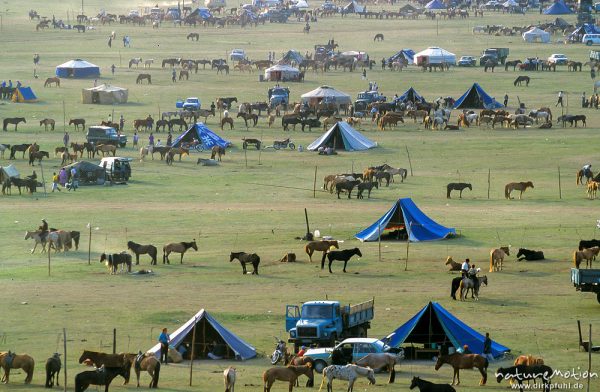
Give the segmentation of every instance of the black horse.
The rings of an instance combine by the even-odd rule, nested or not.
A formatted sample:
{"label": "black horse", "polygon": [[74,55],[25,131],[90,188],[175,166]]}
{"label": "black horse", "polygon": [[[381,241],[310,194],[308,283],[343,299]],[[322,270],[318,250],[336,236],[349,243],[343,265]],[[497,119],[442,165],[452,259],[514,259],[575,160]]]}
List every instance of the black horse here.
{"label": "black horse", "polygon": [[451,191],[453,190],[457,190],[461,193],[459,193],[459,198],[462,198],[462,191],[467,188],[472,191],[472,185],[469,183],[449,183],[447,186],[447,198],[450,199],[451,197]]}
{"label": "black horse", "polygon": [[553,369],[546,365],[534,365],[530,366],[524,365],[519,365],[506,368],[499,368],[495,374],[499,384],[503,379],[516,381],[519,388],[520,392],[524,391],[523,381],[528,380],[534,380],[540,378],[543,384],[544,392],[549,392],[551,386],[550,382],[553,375]]}
{"label": "black horse", "polygon": [[538,251],[525,249],[523,248],[519,248],[519,250],[516,256],[518,258],[518,262],[524,260],[528,261],[545,260],[544,255],[542,251]]}
{"label": "black horse", "polygon": [[358,185],[361,182],[357,180],[353,180],[355,181],[344,181],[336,183],[336,191],[338,199],[340,199],[340,193],[344,190],[348,192],[348,199],[352,198],[351,197],[351,193],[354,187]]}
{"label": "black horse", "polygon": [[120,375],[126,379],[128,379],[131,365],[129,364],[123,367],[102,367],[96,370],[86,371],[77,374],[75,378],[75,392],[83,392],[91,385],[105,385],[105,392],[108,392],[110,384],[115,377]]}
{"label": "black horse", "polygon": [[110,254],[102,253],[100,259],[100,263],[105,262],[111,273],[116,275],[119,264],[126,265],[127,267],[127,271],[131,273],[132,258],[130,254],[122,252],[124,253]]}
{"label": "black horse", "polygon": [[239,260],[243,270],[244,276],[247,272],[246,263],[251,263],[253,267],[253,271],[252,274],[258,275],[258,267],[260,262],[260,258],[257,254],[253,253],[252,254],[243,252],[231,252],[230,257],[230,263],[235,259]]}
{"label": "black horse", "polygon": [[178,118],[170,120],[169,119],[168,126],[170,131],[172,131],[174,126],[179,126],[179,129],[181,132],[182,128],[187,128],[187,123],[182,119],[176,119]]}
{"label": "black horse", "polygon": [[413,389],[418,386],[420,392],[455,392],[455,389],[451,385],[447,384],[435,384],[431,382],[421,379],[418,377],[413,377],[409,389]]}
{"label": "black horse", "polygon": [[138,244],[132,241],[128,241],[127,245],[130,250],[135,254],[136,258],[136,265],[140,264],[139,263],[139,258],[140,254],[148,254],[152,258],[151,265],[157,265],[157,248],[152,245],[144,245]]}
{"label": "black horse", "polygon": [[7,125],[10,124],[14,124],[15,126],[15,133],[17,130],[18,124],[22,122],[25,123],[27,123],[26,122],[25,118],[21,117],[17,117],[13,118],[5,118],[3,121],[3,131],[7,131]]}
{"label": "black horse", "polygon": [[351,249],[347,249],[338,251],[330,251],[326,254],[329,261],[328,266],[330,274],[332,273],[331,266],[334,260],[344,261],[344,265],[343,272],[346,273],[346,267],[348,262],[352,256],[357,255],[362,258],[362,254],[359,248],[355,248]]}
{"label": "black horse", "polygon": [[364,190],[368,190],[368,198],[370,198],[371,191],[373,187],[378,189],[379,185],[380,184],[376,181],[372,182],[363,182],[357,185],[357,199],[363,199],[363,194]]}
{"label": "black horse", "polygon": [[581,240],[579,243],[579,245],[578,250],[581,251],[587,248],[590,248],[596,246],[600,246],[600,240],[593,239],[591,240]]}
{"label": "black horse", "polygon": [[11,177],[11,184],[18,187],[19,193],[21,196],[21,188],[26,188],[29,192],[31,194],[35,192],[38,185],[37,181],[35,179],[27,178],[23,179],[14,177]]}
{"label": "black horse", "polygon": [[26,152],[32,144],[25,143],[23,144],[12,145],[10,148],[11,153],[9,159],[16,159],[15,155],[18,151],[23,153],[23,159],[24,157]]}
{"label": "black horse", "polygon": [[46,377],[45,388],[51,388],[54,386],[54,382],[56,379],[56,385],[59,386],[59,375],[61,368],[61,361],[59,353],[54,353],[53,356],[47,359],[45,367],[46,373]]}

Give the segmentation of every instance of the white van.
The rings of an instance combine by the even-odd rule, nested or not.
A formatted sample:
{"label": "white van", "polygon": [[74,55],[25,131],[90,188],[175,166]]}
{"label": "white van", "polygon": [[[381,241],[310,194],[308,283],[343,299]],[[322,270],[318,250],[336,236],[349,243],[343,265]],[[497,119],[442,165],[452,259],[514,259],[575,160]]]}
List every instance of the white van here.
{"label": "white van", "polygon": [[600,34],[585,34],[582,39],[582,43],[586,44],[588,46],[595,45],[599,45],[600,43]]}

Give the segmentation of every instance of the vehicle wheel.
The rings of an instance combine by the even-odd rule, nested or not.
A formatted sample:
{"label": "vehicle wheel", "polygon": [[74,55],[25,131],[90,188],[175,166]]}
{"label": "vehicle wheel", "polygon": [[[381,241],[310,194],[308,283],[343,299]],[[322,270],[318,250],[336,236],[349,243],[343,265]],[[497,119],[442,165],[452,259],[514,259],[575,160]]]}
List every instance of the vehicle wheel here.
{"label": "vehicle wheel", "polygon": [[322,360],[316,360],[314,363],[314,371],[320,374],[322,374],[323,370],[327,365],[327,363]]}
{"label": "vehicle wheel", "polygon": [[597,300],[599,304],[600,302],[600,292],[598,292],[597,295]]}
{"label": "vehicle wheel", "polygon": [[277,351],[273,353],[271,357],[271,361],[272,365],[276,365],[281,359],[281,354]]}
{"label": "vehicle wheel", "polygon": [[289,143],[289,147],[291,150],[295,150],[296,147],[294,143]]}
{"label": "vehicle wheel", "polygon": [[275,150],[279,150],[280,149],[280,145],[278,144],[274,144],[273,147]]}
{"label": "vehicle wheel", "polygon": [[587,41],[586,44],[588,46],[590,46],[594,43],[591,41]]}

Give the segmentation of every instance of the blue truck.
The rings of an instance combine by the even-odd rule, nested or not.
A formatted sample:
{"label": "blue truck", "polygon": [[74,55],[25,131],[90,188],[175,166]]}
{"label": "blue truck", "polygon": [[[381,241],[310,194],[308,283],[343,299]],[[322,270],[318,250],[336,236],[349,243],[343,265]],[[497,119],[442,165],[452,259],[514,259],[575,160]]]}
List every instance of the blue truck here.
{"label": "blue truck", "polygon": [[192,111],[201,109],[201,102],[199,98],[197,97],[189,97],[184,101],[177,101],[176,104],[176,108]]}
{"label": "blue truck", "polygon": [[573,284],[577,291],[586,292],[591,292],[596,293],[598,303],[600,303],[600,269],[585,269],[571,268],[571,280]]}
{"label": "blue truck", "polygon": [[268,97],[270,108],[273,109],[278,105],[282,103],[289,104],[289,98],[290,90],[286,87],[282,87],[276,86],[268,89]]}
{"label": "blue truck", "polygon": [[374,299],[355,305],[341,305],[339,301],[313,301],[305,302],[302,306],[286,305],[286,329],[289,333],[288,343],[293,343],[295,352],[302,346],[323,347],[333,347],[338,339],[343,339],[353,337],[367,337],[367,331],[370,327],[370,322],[374,316]]}

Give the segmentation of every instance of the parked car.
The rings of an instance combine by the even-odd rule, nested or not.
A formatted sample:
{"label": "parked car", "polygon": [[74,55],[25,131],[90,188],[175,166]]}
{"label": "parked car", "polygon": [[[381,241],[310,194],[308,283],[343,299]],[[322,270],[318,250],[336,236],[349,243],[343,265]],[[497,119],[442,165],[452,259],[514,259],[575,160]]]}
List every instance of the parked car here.
{"label": "parked car", "polygon": [[117,145],[120,147],[125,147],[127,142],[127,136],[123,135],[119,135],[115,128],[106,126],[91,126],[88,130],[86,137],[87,142],[97,144],[110,144]]}
{"label": "parked car", "polygon": [[477,63],[476,57],[472,56],[463,56],[459,59],[458,64],[458,66],[464,66],[462,67],[472,66],[476,66],[476,61]]}
{"label": "parked car", "polygon": [[201,108],[201,102],[199,98],[197,97],[189,97],[184,101],[177,101],[176,104],[176,108],[180,108],[182,109],[191,111],[198,110]]}
{"label": "parked car", "polygon": [[240,61],[245,59],[246,55],[244,50],[242,49],[233,49],[230,54],[230,59],[233,61]]}
{"label": "parked car", "polygon": [[588,46],[595,45],[599,45],[600,43],[600,34],[584,34],[582,38],[582,43],[586,44]]}
{"label": "parked car", "polygon": [[131,176],[131,168],[130,163],[132,160],[132,158],[117,157],[103,157],[99,165],[99,166],[105,169],[106,176],[109,181],[116,183],[123,183],[128,181]]}
{"label": "parked car", "polygon": [[354,362],[371,353],[379,353],[388,352],[396,354],[400,360],[404,358],[404,352],[401,348],[399,349],[392,348],[386,345],[380,340],[373,338],[350,338],[343,341],[333,348],[322,348],[310,349],[305,352],[304,356],[311,357],[314,361],[314,370],[319,373],[327,366],[331,365],[331,354],[334,349],[339,349],[349,362]]}
{"label": "parked car", "polygon": [[548,58],[548,62],[553,63],[557,65],[566,65],[569,60],[567,56],[563,54],[553,54],[549,57]]}

